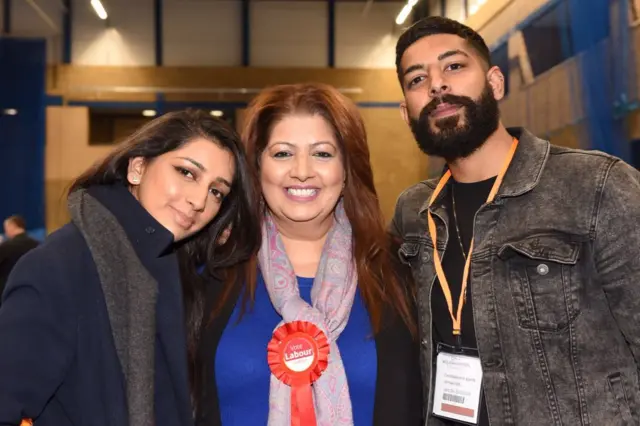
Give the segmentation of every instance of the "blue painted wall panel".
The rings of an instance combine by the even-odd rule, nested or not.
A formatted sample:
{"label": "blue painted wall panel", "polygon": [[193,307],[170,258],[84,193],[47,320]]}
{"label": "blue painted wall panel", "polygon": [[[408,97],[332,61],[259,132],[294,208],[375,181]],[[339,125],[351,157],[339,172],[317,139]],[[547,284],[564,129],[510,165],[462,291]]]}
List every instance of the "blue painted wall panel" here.
{"label": "blue painted wall panel", "polygon": [[[0,38],[0,156],[4,165],[0,168],[0,220],[15,213],[24,216],[30,229],[44,228],[45,224],[44,196],[45,144],[45,84],[46,46],[44,40],[32,39]],[[6,109],[17,109],[17,115],[6,115]]]}

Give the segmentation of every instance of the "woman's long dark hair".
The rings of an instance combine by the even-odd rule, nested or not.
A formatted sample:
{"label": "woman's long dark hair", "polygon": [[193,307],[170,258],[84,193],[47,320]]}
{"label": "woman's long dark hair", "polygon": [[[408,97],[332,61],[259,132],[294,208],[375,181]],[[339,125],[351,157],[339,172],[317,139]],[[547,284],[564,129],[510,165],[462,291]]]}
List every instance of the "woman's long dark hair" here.
{"label": "woman's long dark hair", "polygon": [[[195,138],[203,138],[216,144],[232,154],[235,161],[235,172],[229,194],[225,197],[216,217],[197,234],[183,242],[178,243],[176,250],[179,260],[184,302],[190,373],[192,384],[194,379],[194,365],[204,311],[204,283],[200,269],[204,267],[204,273],[215,275],[216,271],[229,269],[245,263],[253,257],[260,247],[261,238],[259,210],[255,174],[248,166],[243,146],[236,131],[223,120],[215,118],[203,111],[186,110],[166,114],[146,124],[116,147],[113,151],[82,174],[71,185],[69,193],[81,188],[86,188],[96,185],[121,184],[128,187],[127,174],[130,159],[140,157],[148,161],[166,153],[178,149]],[[230,225],[232,231],[227,241],[223,244],[218,243],[220,235]],[[224,291],[221,298],[229,297],[230,291]],[[223,305],[225,300],[220,300],[218,304]]]}

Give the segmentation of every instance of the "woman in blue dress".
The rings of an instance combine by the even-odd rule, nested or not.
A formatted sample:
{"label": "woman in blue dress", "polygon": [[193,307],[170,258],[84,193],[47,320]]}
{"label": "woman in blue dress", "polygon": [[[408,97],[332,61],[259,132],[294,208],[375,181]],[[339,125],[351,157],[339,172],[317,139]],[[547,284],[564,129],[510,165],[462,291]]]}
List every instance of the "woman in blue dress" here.
{"label": "woman in blue dress", "polygon": [[[402,265],[395,261],[397,249],[387,231],[376,193],[364,125],[356,106],[333,87],[317,84],[279,86],[268,89],[256,97],[248,109],[243,137],[249,161],[258,171],[263,204],[262,246],[257,256],[233,276],[241,285],[227,286],[225,294],[210,290],[207,310],[211,313],[201,336],[194,387],[198,425],[247,426],[288,426],[311,415],[317,425],[398,426],[420,425],[422,417],[422,399],[411,280]],[[278,379],[268,363],[267,349],[275,328],[300,320],[322,331],[328,342],[328,362],[326,368],[312,386],[312,402],[300,412],[292,409],[292,387]],[[223,287],[209,284],[211,290]]]}

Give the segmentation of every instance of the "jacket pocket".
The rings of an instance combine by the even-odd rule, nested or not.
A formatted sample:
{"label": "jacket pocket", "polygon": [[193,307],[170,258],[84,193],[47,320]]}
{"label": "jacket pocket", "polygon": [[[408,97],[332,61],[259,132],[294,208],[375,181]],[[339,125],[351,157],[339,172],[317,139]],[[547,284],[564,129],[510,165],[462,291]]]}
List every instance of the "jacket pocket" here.
{"label": "jacket pocket", "polygon": [[404,241],[401,245],[398,251],[398,255],[402,263],[409,265],[417,258],[420,251],[420,246],[419,242],[415,241]]}
{"label": "jacket pocket", "polygon": [[580,248],[579,243],[569,241],[558,235],[536,235],[505,244],[501,247],[498,256],[507,262],[508,280],[520,327],[548,332],[564,331],[580,313],[579,292],[576,264],[579,258]]}
{"label": "jacket pocket", "polygon": [[622,421],[622,423],[615,423],[618,424],[629,426],[638,424],[633,419],[624,385],[623,377],[619,372],[608,376],[608,391],[615,402],[611,412],[617,413],[617,415]]}
{"label": "jacket pocket", "polygon": [[428,263],[432,260],[432,256],[433,248],[431,242],[428,238],[418,234],[410,233],[405,235],[398,251],[398,255],[402,263],[409,265],[415,268],[421,264]]}

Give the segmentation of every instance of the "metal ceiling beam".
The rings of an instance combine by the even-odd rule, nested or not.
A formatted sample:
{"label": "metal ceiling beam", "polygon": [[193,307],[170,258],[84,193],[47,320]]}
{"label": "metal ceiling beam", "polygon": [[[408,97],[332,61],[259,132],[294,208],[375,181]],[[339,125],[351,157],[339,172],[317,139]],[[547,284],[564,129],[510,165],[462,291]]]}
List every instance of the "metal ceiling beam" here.
{"label": "metal ceiling beam", "polygon": [[[71,93],[103,92],[118,93],[148,93],[181,94],[256,94],[261,92],[264,88],[243,88],[221,87],[217,88],[201,87],[154,87],[132,86],[77,86],[68,91]],[[348,94],[363,94],[363,89],[359,87],[344,87],[342,88],[337,88],[341,93]]]}
{"label": "metal ceiling beam", "polygon": [[363,7],[362,15],[363,17],[367,15],[374,1],[375,0],[366,0],[365,4]]}
{"label": "metal ceiling beam", "polygon": [[12,6],[11,1],[13,0],[3,0],[3,24],[2,29],[4,34],[8,35],[12,32],[11,23],[11,4]]}
{"label": "metal ceiling beam", "polygon": [[58,34],[61,32],[59,27],[49,15],[39,6],[35,0],[23,0],[28,4],[29,4],[45,23]]}

